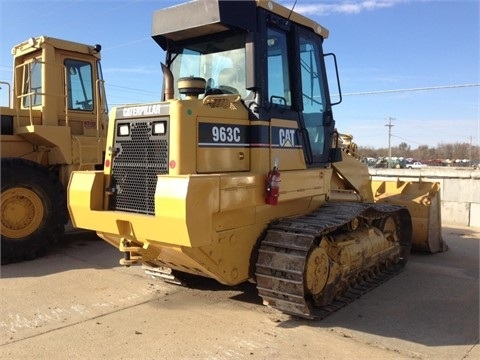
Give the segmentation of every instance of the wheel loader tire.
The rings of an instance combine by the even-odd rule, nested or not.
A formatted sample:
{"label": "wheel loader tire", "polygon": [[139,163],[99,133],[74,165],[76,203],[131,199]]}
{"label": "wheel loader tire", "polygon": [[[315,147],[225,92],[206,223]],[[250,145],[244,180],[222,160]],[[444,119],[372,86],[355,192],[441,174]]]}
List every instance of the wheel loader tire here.
{"label": "wheel loader tire", "polygon": [[49,247],[60,239],[64,232],[64,226],[69,218],[66,203],[66,191],[57,177],[46,168],[36,163],[27,160],[14,158],[1,158],[1,263],[4,264],[34,259],[44,254]]}

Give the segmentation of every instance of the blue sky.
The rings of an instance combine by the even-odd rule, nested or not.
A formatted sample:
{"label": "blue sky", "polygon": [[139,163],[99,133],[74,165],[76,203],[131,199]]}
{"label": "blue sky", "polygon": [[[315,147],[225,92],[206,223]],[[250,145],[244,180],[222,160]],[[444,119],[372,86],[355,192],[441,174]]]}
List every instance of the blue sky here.
{"label": "blue sky", "polygon": [[[477,1],[400,0],[298,0],[295,9],[330,29],[330,36],[325,43],[325,52],[335,52],[338,60],[342,90],[345,96],[342,103],[333,109],[339,132],[352,133],[356,142],[361,146],[388,147],[388,118],[392,117],[392,147],[404,141],[413,148],[423,145],[433,147],[441,143],[480,143],[480,5]],[[12,46],[30,37],[43,35],[62,38],[90,44],[102,44],[102,64],[107,87],[107,96],[110,106],[134,102],[152,102],[160,99],[162,79],[160,64],[165,54],[150,37],[152,15],[155,10],[185,1],[182,0],[100,1],[69,0],[51,1],[0,0],[0,81],[11,81],[12,62],[10,52]],[[282,4],[291,8],[295,0],[278,0]],[[5,104],[2,90],[1,105]],[[406,89],[410,91],[389,91]]]}

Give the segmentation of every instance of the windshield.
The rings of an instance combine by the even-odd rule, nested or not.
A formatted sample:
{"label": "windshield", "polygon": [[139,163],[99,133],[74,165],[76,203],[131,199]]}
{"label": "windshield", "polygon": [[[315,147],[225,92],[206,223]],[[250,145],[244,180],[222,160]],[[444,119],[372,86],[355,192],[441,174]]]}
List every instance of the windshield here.
{"label": "windshield", "polygon": [[[177,52],[170,52],[171,63],[170,68],[176,81],[183,77],[198,77],[206,79],[206,95],[213,94],[230,94],[234,93],[239,94],[244,98],[247,94],[245,82],[245,34],[233,34],[230,36],[224,36],[218,37],[209,36],[200,40],[197,38],[195,42],[191,42],[181,47],[177,47]],[[177,88],[175,90],[175,98],[181,98]]]}

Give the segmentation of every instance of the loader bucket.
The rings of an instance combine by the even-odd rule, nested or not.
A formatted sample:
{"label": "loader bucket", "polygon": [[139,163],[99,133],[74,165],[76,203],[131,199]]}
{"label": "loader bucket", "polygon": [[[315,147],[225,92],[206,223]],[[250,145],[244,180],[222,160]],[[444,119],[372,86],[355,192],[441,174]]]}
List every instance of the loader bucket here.
{"label": "loader bucket", "polygon": [[433,253],[446,251],[447,247],[442,237],[441,226],[441,215],[440,186],[438,182],[427,182],[421,180],[417,182],[395,180],[397,181],[372,180],[372,189],[375,202],[387,203],[406,207],[410,212],[412,219],[412,249]]}

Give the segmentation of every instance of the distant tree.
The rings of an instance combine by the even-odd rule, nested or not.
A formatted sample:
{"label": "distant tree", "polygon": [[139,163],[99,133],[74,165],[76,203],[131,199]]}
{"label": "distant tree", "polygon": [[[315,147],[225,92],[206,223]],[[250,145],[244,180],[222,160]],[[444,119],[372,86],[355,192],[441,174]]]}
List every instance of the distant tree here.
{"label": "distant tree", "polygon": [[[407,143],[403,142],[396,147],[392,147],[392,157],[411,157],[417,160],[425,161],[432,160],[443,160],[448,159],[452,160],[459,159],[471,159],[472,162],[478,163],[480,160],[480,146],[472,145],[465,143],[440,143],[435,147],[430,147],[427,145],[419,145],[416,149],[412,149]],[[375,148],[371,146],[358,146],[358,153],[363,157],[371,157],[376,158],[388,156],[388,148]]]}
{"label": "distant tree", "polygon": [[420,145],[417,149],[412,152],[413,157],[417,160],[427,160],[429,157],[429,149],[428,145]]}
{"label": "distant tree", "polygon": [[468,159],[469,157],[469,144],[465,143],[457,143],[453,144],[453,154],[455,159]]}
{"label": "distant tree", "polygon": [[409,157],[410,155],[411,147],[405,142],[403,142],[398,145],[398,156],[403,157]]}
{"label": "distant tree", "polygon": [[359,146],[358,149],[360,156],[365,157],[371,157],[376,158],[384,155],[380,155],[381,153],[381,151],[380,150],[370,146],[362,147],[364,146]]}
{"label": "distant tree", "polygon": [[450,144],[441,143],[437,145],[436,152],[436,158],[441,159],[451,159],[453,154],[453,146]]}

